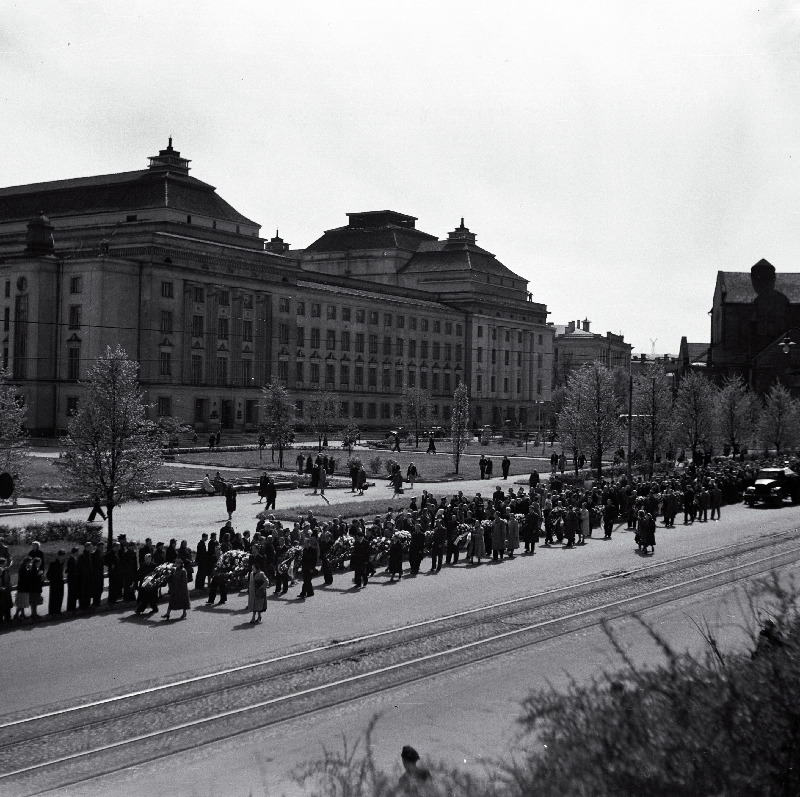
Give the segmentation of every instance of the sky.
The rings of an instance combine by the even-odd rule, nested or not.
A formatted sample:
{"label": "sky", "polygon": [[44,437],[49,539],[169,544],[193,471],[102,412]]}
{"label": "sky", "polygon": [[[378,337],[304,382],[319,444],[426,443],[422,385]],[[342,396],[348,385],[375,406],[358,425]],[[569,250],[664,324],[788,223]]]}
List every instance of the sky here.
{"label": "sky", "polygon": [[276,231],[295,248],[306,247],[326,230],[347,224],[347,213],[387,208],[418,217],[417,227],[442,239],[464,219],[483,247],[528,281],[535,300],[547,304],[553,323],[589,318],[592,331],[622,333],[638,352],[677,353],[682,334],[694,343],[709,340],[709,316],[717,270],[745,271],[765,257],[780,271],[800,271],[800,7],[786,2],[542,2],[347,2],[202,2],[0,1],[0,186],[141,169],[172,137],[175,148],[192,160],[192,175],[215,186],[222,197],[272,236]]}

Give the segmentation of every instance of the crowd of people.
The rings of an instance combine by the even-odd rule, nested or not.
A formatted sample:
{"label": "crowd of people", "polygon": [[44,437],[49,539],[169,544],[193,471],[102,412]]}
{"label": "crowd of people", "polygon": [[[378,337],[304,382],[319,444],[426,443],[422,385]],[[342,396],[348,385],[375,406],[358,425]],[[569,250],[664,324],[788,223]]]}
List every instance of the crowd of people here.
{"label": "crowd of people", "polygon": [[[194,549],[184,541],[134,543],[121,534],[108,550],[101,542],[59,551],[48,564],[38,542],[18,566],[16,596],[12,596],[10,551],[0,539],[0,620],[24,620],[29,609],[33,621],[39,620],[46,577],[49,586],[47,615],[61,617],[66,593],[66,613],[94,610],[100,605],[107,579],[107,604],[134,602],[136,614],[158,611],[160,585],[154,585],[152,574],[163,565],[168,565],[169,606],[164,619],[179,609],[184,617],[191,605],[189,585],[210,604],[226,603],[230,589],[248,589],[248,605],[254,624],[260,620],[270,585],[275,596],[284,596],[296,581],[302,581],[298,599],[314,597],[314,580],[321,575],[326,586],[333,583],[334,571],[349,568],[354,589],[362,589],[384,565],[391,580],[417,576],[427,556],[432,574],[463,561],[470,567],[536,553],[536,546],[569,548],[581,545],[600,527],[607,540],[622,526],[633,532],[640,553],[655,553],[657,520],[666,528],[673,527],[682,513],[682,524],[720,521],[723,506],[739,501],[745,488],[753,482],[758,467],[754,464],[726,463],[704,467],[688,466],[685,470],[646,480],[611,479],[590,487],[569,485],[567,478],[557,473],[546,481],[533,472],[526,487],[504,489],[499,483],[491,495],[464,496],[462,492],[437,500],[426,491],[411,498],[406,507],[395,503],[387,512],[368,521],[363,518],[318,520],[311,511],[287,525],[266,511],[259,513],[254,533],[236,531],[230,519],[218,532],[204,533]],[[232,575],[231,562],[239,569]]]}

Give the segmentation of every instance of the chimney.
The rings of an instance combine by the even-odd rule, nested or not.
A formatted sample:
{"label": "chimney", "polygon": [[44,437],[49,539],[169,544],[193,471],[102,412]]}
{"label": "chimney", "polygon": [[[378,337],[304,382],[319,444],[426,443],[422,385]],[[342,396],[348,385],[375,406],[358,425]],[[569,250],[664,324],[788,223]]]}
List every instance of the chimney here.
{"label": "chimney", "polygon": [[567,334],[571,333],[575,331],[575,323],[574,321],[570,321],[567,326],[566,331]]}
{"label": "chimney", "polygon": [[582,327],[583,331],[588,333],[590,330],[590,323],[587,317],[582,323]]}

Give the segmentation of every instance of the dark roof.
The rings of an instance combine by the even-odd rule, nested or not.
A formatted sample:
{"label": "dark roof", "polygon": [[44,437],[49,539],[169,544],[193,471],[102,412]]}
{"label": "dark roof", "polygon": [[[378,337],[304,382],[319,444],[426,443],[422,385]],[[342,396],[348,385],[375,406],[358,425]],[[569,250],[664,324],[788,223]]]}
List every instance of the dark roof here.
{"label": "dark roof", "polygon": [[142,210],[167,207],[191,215],[206,216],[214,219],[259,226],[256,222],[246,218],[216,194],[215,187],[187,175],[163,170],[142,170],[131,172],[0,188],[0,222],[27,220],[43,211],[50,218],[115,211],[131,213]]}
{"label": "dark roof", "polygon": [[316,252],[335,252],[351,250],[393,248],[416,251],[422,242],[431,240],[435,241],[436,237],[414,228],[392,224],[380,227],[368,226],[347,226],[325,231],[323,235],[307,247],[305,251]]}
{"label": "dark roof", "polygon": [[707,361],[708,356],[709,344],[707,343],[687,343],[687,355],[690,363],[703,362]]}
{"label": "dark roof", "polygon": [[[756,293],[753,287],[750,272],[727,272],[719,271],[718,276],[718,283],[724,295],[723,300],[727,303],[752,303],[756,297]],[[776,272],[775,289],[785,294],[792,304],[800,303],[800,273],[786,273]]]}
{"label": "dark roof", "polygon": [[472,243],[456,247],[446,241],[435,241],[420,246],[403,270],[404,274],[419,272],[452,272],[456,271],[486,273],[525,282],[524,278],[510,270],[491,253]]}

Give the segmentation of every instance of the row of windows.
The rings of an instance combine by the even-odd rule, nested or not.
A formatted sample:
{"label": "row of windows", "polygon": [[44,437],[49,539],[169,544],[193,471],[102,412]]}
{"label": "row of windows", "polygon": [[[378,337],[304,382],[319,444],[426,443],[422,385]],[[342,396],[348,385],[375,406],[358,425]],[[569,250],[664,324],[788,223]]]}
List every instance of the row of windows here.
{"label": "row of windows", "polygon": [[[379,337],[375,334],[354,333],[352,339],[350,331],[339,331],[339,350],[344,351],[351,351],[351,340],[355,343],[355,353],[365,353],[365,343],[367,343],[369,354],[377,355],[379,348]],[[461,361],[463,354],[463,344],[441,344],[437,341],[430,343],[423,339],[419,344],[419,356],[425,360],[430,352],[433,359],[439,359],[443,353],[445,360],[451,360],[454,350],[456,360]],[[396,338],[393,343],[391,337],[384,336],[382,342],[382,353],[388,356],[392,354],[404,356],[407,342],[408,357],[417,357],[418,348],[416,339]],[[310,349],[319,349],[321,345],[321,330],[315,327],[310,329],[309,344]],[[336,350],[337,332],[333,330],[326,330],[325,346],[326,350]],[[289,327],[285,324],[278,324],[278,338],[281,345],[289,345]],[[297,327],[297,346],[302,349],[306,344],[306,331],[304,327]]]}
{"label": "row of windows", "polygon": [[[432,331],[436,334],[441,334],[442,328],[442,322],[438,319],[431,322],[424,317],[418,321],[417,317],[411,316],[408,320],[408,328],[413,331],[418,329],[418,324],[422,332]],[[335,305],[325,305],[325,316],[327,320],[336,321],[338,317],[344,322],[350,322],[353,317],[352,308],[344,306],[340,308]],[[355,322],[376,325],[380,324],[381,314],[377,311],[368,311],[358,307],[355,311]],[[384,327],[406,328],[406,316],[399,314],[383,313],[382,318]],[[463,332],[463,324],[445,320],[444,325],[444,334],[461,336]],[[318,302],[310,302],[310,318],[321,318],[323,305]],[[279,297],[279,312],[287,314],[290,312],[290,299],[286,297]],[[296,303],[296,316],[306,316],[306,302],[299,299]]]}
{"label": "row of windows", "polygon": [[[511,380],[507,377],[503,377],[503,388],[502,392],[507,394],[511,392]],[[479,395],[483,390],[483,377],[480,375],[476,375],[476,390]],[[489,391],[493,393],[496,392],[497,381],[495,376],[491,376],[489,382]],[[516,378],[516,394],[522,394],[523,390],[523,380],[520,378]],[[537,379],[537,386],[536,391],[538,396],[542,394],[542,381]]]}
{"label": "row of windows", "polygon": [[[379,370],[377,366],[352,365],[343,363],[338,366],[339,387],[350,387],[352,374],[352,385],[357,388],[367,387],[377,388],[379,384]],[[295,362],[295,381],[301,385],[308,379],[311,386],[319,385],[323,374],[325,384],[332,387],[335,383],[336,371],[336,364],[328,364]],[[405,387],[415,387],[417,383],[417,370],[413,368],[395,368],[392,374],[392,369],[384,367],[380,371],[380,387],[385,390],[401,390]],[[460,384],[460,376],[456,374],[434,372],[430,373],[422,369],[419,373],[419,386],[423,389],[430,389],[434,392],[444,391],[448,393]],[[286,365],[284,371],[288,376],[288,364],[282,360],[279,365]],[[279,366],[279,378],[287,378],[281,377]]]}
{"label": "row of windows", "polygon": [[[339,407],[339,418],[370,419],[380,419],[401,418],[403,408],[401,403],[381,402],[352,402],[352,416],[351,413],[351,402],[342,400]],[[303,401],[296,401],[296,417],[304,418],[305,407]],[[451,414],[451,406],[447,404],[441,406],[443,420],[449,421]],[[432,415],[438,419],[440,409],[439,404],[432,404]]]}
{"label": "row of windows", "polygon": [[[489,335],[492,341],[497,340],[497,327],[489,327]],[[511,343],[511,330],[505,329],[503,337],[506,343]],[[477,325],[477,337],[480,338],[484,337],[484,329],[482,325]],[[522,344],[523,334],[521,331],[517,331],[517,343]],[[538,333],[538,344],[543,346],[543,335]]]}
{"label": "row of windows", "polygon": [[[476,363],[483,363],[483,350],[481,347],[477,347],[476,352]],[[497,349],[491,349],[490,356],[490,361],[493,366],[497,364]],[[504,365],[509,367],[511,358],[511,352],[506,350],[503,354]],[[517,367],[522,367],[522,352],[518,351],[516,353],[516,363]],[[537,367],[542,368],[543,364],[543,356],[540,352],[537,356]]]}

